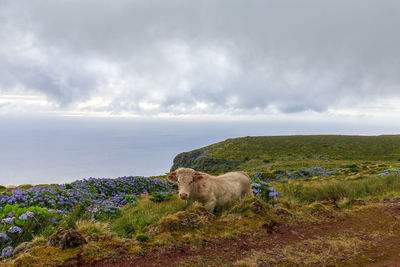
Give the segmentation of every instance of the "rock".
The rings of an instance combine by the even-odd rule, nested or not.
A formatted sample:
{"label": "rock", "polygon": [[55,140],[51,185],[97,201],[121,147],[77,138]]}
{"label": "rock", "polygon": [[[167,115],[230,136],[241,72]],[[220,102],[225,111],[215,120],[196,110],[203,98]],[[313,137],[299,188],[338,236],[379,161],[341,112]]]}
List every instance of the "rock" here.
{"label": "rock", "polygon": [[24,242],[20,244],[14,249],[13,254],[14,255],[16,255],[22,252],[24,252],[31,248],[32,248],[33,245],[32,242]]}
{"label": "rock", "polygon": [[82,236],[81,234],[70,228],[61,228],[49,238],[48,245],[62,249],[76,247],[86,243],[86,241]]}

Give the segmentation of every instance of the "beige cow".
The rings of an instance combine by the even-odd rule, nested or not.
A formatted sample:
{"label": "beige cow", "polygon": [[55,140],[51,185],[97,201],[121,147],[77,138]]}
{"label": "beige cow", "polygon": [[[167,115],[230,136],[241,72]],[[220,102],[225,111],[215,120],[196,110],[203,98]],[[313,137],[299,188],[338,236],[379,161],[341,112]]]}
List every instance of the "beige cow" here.
{"label": "beige cow", "polygon": [[179,192],[179,197],[182,199],[188,199],[202,203],[206,207],[209,212],[213,212],[215,209],[220,210],[229,206],[244,197],[253,195],[251,188],[250,179],[248,175],[244,172],[231,172],[218,176],[212,176],[208,174],[196,171],[189,168],[180,168],[168,174],[168,179],[173,182],[178,184]]}

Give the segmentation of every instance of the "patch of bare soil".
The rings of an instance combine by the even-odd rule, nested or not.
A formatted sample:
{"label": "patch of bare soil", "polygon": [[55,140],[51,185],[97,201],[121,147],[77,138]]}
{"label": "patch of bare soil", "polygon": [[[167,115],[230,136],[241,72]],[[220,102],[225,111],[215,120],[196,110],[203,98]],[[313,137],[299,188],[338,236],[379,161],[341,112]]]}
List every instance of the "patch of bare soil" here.
{"label": "patch of bare soil", "polygon": [[[329,236],[356,236],[361,237],[363,246],[358,253],[349,256],[344,253],[340,258],[333,255],[329,263],[323,264],[316,259],[315,263],[305,264],[310,266],[400,266],[400,218],[400,204],[391,202],[380,206],[361,209],[333,219],[328,222],[317,224],[307,224],[294,226],[278,225],[260,228],[258,232],[239,235],[234,238],[218,238],[198,245],[190,244],[185,244],[179,247],[158,248],[141,256],[128,255],[118,260],[105,260],[88,266],[104,267],[109,266],[219,266],[236,264],[250,266],[272,266],[263,261],[263,257],[272,251],[281,251],[289,246],[296,248],[296,244],[307,244],[308,240],[314,240]],[[276,258],[276,261],[288,266],[304,265],[304,261],[300,258],[298,265],[294,259],[293,264],[285,264],[285,259]],[[366,232],[376,233],[383,238],[376,238],[372,235],[362,235]]]}

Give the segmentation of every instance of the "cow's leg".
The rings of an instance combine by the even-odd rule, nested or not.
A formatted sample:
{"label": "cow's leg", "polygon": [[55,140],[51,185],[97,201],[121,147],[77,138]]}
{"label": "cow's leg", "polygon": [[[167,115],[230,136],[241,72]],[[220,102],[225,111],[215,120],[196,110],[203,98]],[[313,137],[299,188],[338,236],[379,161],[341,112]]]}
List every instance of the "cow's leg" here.
{"label": "cow's leg", "polygon": [[205,204],[205,206],[208,212],[213,213],[214,209],[216,205],[216,199],[214,198],[212,198],[208,200]]}

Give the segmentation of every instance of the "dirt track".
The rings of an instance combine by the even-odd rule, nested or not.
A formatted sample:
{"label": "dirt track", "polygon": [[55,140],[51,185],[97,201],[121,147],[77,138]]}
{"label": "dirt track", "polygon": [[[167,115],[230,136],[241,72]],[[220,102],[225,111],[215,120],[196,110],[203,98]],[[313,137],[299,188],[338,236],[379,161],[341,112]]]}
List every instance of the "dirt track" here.
{"label": "dirt track", "polygon": [[[233,239],[216,239],[199,245],[187,244],[177,248],[160,248],[153,252],[149,252],[142,256],[126,256],[122,259],[102,261],[90,266],[199,266],[224,266],[245,263],[249,266],[275,266],[267,260],[274,257],[279,261],[282,256],[272,252],[286,251],[288,247],[294,248],[310,244],[316,240],[320,240],[327,237],[357,237],[363,244],[357,253],[350,252],[337,255],[332,255],[334,260],[326,264],[316,263],[305,264],[311,266],[400,266],[400,203],[387,202],[379,206],[362,210],[335,218],[325,223],[292,226],[278,225],[270,229],[260,228],[259,232],[250,234],[244,234]],[[322,241],[322,247],[309,250],[317,256],[327,250]],[[282,264],[276,265],[294,266],[282,260]],[[371,237],[368,233],[374,233]],[[302,262],[301,256],[298,262]]]}

